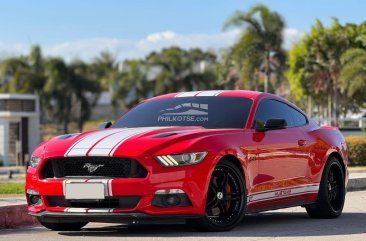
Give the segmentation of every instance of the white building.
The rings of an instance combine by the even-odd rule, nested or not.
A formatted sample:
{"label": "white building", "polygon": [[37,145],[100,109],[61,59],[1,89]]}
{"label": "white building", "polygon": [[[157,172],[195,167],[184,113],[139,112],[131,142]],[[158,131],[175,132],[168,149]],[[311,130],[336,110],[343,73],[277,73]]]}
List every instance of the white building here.
{"label": "white building", "polygon": [[0,94],[0,160],[4,166],[23,165],[31,153],[40,142],[39,109],[39,101],[37,95],[23,94]]}

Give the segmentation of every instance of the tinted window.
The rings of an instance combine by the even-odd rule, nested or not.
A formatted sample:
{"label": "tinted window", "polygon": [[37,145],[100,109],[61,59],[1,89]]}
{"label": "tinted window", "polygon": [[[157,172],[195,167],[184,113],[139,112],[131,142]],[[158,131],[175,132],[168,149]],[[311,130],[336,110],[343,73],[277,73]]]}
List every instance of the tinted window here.
{"label": "tinted window", "polygon": [[307,120],[305,116],[301,113],[288,105],[279,101],[266,99],[261,101],[257,110],[255,117],[254,127],[263,127],[265,123],[268,119],[285,119],[289,127],[293,127],[302,126],[307,124]]}
{"label": "tinted window", "polygon": [[305,116],[301,113],[295,109],[291,107],[289,107],[289,110],[291,114],[290,114],[293,120],[293,126],[296,127],[303,126],[307,124],[307,120]]}
{"label": "tinted window", "polygon": [[252,102],[250,99],[234,97],[184,97],[180,98],[159,99],[148,101],[141,104],[132,109],[119,119],[112,127],[137,127],[160,126],[202,126],[206,128],[244,128]]}

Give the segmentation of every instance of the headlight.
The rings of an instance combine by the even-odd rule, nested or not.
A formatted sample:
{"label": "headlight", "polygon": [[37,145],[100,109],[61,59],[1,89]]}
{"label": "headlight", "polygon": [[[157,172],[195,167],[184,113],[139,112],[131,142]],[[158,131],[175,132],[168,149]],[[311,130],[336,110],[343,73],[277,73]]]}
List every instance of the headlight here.
{"label": "headlight", "polygon": [[155,159],[162,165],[168,167],[178,166],[195,164],[201,162],[207,154],[207,152],[195,152],[193,153],[186,153],[174,155],[170,155],[156,156]]}
{"label": "headlight", "polygon": [[41,159],[42,158],[38,157],[32,155],[30,161],[30,165],[31,167],[36,168],[38,165]]}

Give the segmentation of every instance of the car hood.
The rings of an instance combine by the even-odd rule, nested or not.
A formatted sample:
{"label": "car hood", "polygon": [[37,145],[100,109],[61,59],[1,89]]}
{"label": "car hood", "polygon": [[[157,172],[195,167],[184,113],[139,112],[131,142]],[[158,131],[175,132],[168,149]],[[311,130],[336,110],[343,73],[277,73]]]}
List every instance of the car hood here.
{"label": "car hood", "polygon": [[191,127],[150,127],[128,128],[112,128],[87,132],[78,134],[68,134],[56,137],[40,145],[34,153],[39,156],[49,157],[54,156],[117,156],[135,156],[144,153],[149,153],[153,154],[161,151],[168,147],[170,152],[182,152],[199,140],[210,135],[218,134],[224,132],[226,133],[231,130],[215,129],[206,129],[202,127],[193,126]]}

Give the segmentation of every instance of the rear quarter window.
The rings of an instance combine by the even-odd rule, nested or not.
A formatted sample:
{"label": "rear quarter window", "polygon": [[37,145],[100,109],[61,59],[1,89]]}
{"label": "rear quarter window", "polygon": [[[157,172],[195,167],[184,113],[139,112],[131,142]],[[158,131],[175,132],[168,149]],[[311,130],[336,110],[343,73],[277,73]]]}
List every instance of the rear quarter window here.
{"label": "rear quarter window", "polygon": [[280,101],[269,99],[263,99],[260,103],[256,111],[255,117],[254,119],[253,128],[263,127],[265,123],[268,119],[285,119],[287,123],[289,128],[296,127],[304,126],[308,123],[307,118],[300,112],[287,104]]}

